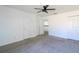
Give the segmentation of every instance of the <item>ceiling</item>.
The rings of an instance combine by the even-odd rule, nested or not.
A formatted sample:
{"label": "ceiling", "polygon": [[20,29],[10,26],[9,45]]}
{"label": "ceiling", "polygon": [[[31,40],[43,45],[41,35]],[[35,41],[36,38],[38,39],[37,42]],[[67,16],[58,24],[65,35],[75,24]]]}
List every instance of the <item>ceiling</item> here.
{"label": "ceiling", "polygon": [[[45,12],[41,13],[43,12],[37,14],[42,15],[50,15],[56,13],[60,13],[72,11],[77,10],[79,9],[79,5],[51,5],[47,8],[56,8],[56,11],[48,11],[48,14],[44,13]],[[43,5],[7,5],[8,7],[15,8],[21,10],[25,12],[32,13],[36,13],[36,15],[38,10],[33,9],[36,8],[42,8]]]}

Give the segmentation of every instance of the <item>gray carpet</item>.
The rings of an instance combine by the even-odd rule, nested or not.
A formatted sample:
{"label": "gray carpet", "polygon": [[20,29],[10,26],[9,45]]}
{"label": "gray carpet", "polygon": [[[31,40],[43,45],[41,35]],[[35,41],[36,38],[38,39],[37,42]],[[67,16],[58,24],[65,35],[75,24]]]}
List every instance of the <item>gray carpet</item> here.
{"label": "gray carpet", "polygon": [[37,36],[39,37],[33,38],[31,39],[28,44],[26,44],[19,46],[18,47],[8,51],[5,52],[10,53],[78,53],[79,51],[79,41],[71,40],[61,38],[53,36],[43,35],[41,36]]}

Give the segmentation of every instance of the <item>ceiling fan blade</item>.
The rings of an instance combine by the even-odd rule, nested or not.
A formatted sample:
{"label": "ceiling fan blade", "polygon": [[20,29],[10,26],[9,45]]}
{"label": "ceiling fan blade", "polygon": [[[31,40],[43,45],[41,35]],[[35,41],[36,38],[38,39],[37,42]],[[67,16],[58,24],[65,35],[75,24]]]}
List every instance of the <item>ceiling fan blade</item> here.
{"label": "ceiling fan blade", "polygon": [[40,11],[36,12],[38,13],[42,12]]}
{"label": "ceiling fan blade", "polygon": [[45,8],[46,8],[50,5],[44,5],[46,6],[42,6]]}
{"label": "ceiling fan blade", "polygon": [[49,5],[46,5],[47,8]]}
{"label": "ceiling fan blade", "polygon": [[46,5],[42,7],[45,9],[48,9],[46,8],[50,5]]}
{"label": "ceiling fan blade", "polygon": [[49,12],[45,11],[43,12],[47,13]]}
{"label": "ceiling fan blade", "polygon": [[57,10],[54,8],[52,9],[45,9],[48,10]]}
{"label": "ceiling fan blade", "polygon": [[33,9],[42,10],[41,8],[40,8],[35,8]]}

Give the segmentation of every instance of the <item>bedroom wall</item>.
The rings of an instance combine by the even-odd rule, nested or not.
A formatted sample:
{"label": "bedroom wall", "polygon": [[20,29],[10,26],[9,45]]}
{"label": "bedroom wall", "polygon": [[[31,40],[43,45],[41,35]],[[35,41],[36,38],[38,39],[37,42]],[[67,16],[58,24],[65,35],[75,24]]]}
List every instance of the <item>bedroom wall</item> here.
{"label": "bedroom wall", "polygon": [[26,38],[33,37],[39,34],[38,31],[39,29],[38,28],[36,16],[34,14],[23,12],[23,11],[12,8],[11,8],[4,6],[0,6],[0,46],[1,46],[15,42],[26,39]]}
{"label": "bedroom wall", "polygon": [[69,39],[78,40],[79,40],[79,10],[75,10],[77,11],[66,12],[61,14],[52,15],[48,17],[49,27],[49,35],[56,36]]}

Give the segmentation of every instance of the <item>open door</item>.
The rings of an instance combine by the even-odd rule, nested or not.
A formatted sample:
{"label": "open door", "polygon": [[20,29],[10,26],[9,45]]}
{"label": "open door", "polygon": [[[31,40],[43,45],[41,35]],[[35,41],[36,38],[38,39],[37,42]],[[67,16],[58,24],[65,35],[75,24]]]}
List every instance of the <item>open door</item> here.
{"label": "open door", "polygon": [[47,34],[48,34],[48,20],[44,20],[44,26],[43,24],[44,28],[44,33]]}

